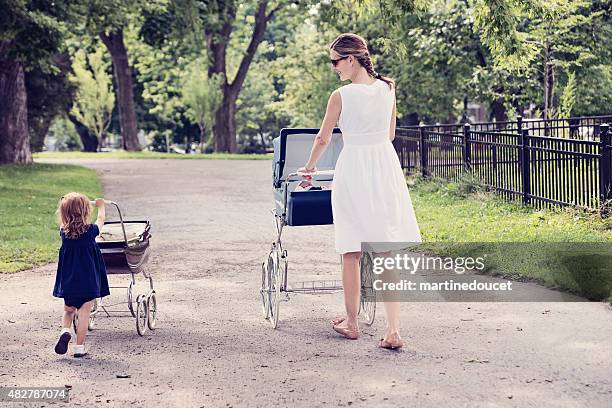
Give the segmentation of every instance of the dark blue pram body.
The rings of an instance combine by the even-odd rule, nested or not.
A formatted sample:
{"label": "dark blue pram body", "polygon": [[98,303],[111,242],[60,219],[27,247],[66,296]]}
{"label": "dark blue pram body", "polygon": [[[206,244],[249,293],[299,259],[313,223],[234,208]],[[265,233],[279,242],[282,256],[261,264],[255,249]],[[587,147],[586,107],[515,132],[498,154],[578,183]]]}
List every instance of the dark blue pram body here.
{"label": "dark blue pram body", "polygon": [[302,178],[295,175],[297,169],[305,165],[309,157],[314,139],[320,129],[286,128],[281,130],[280,136],[273,141],[274,150],[273,171],[273,183],[277,215],[281,216],[285,225],[294,226],[333,224],[333,220],[331,204],[331,184],[333,180],[333,171],[343,146],[342,137],[339,129],[334,129],[330,143],[323,155],[318,161],[317,166],[318,174],[314,176],[313,184],[321,188],[301,191],[295,191]]}

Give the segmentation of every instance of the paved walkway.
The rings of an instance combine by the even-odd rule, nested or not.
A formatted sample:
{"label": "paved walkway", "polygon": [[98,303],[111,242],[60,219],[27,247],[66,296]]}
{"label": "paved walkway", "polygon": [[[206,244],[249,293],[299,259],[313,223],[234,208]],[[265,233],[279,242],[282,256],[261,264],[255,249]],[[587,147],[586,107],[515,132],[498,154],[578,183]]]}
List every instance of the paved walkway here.
{"label": "paved walkway", "polygon": [[[604,303],[416,303],[403,305],[402,325],[408,348],[397,354],[375,348],[385,326],[380,316],[371,328],[363,326],[364,335],[359,341],[345,341],[332,332],[329,320],[343,311],[341,294],[297,295],[281,305],[279,330],[274,330],[263,320],[258,295],[260,268],[274,236],[270,161],[148,160],[80,160],[81,164],[98,169],[102,177],[106,197],[119,202],[128,218],[148,218],[153,224],[151,271],[154,276],[160,312],[157,331],[139,338],[132,317],[100,318],[88,338],[89,357],[79,360],[53,354],[63,302],[51,296],[55,264],[12,275],[0,275],[0,386],[71,386],[74,405],[133,406],[427,406],[608,407],[612,398],[612,311]],[[290,257],[289,281],[339,278],[339,258],[333,251],[332,227],[287,228],[284,241]],[[128,275],[111,276],[111,283],[125,284]],[[122,301],[124,292],[113,290],[112,301]],[[142,278],[137,287],[146,289]]]}

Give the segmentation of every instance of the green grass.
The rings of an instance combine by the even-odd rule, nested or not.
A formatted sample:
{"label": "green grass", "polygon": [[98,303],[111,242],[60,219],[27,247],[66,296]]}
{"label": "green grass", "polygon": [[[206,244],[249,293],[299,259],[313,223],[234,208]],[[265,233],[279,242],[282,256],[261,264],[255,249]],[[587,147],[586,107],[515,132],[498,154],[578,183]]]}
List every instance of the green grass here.
{"label": "green grass", "polygon": [[[515,279],[535,280],[548,286],[563,289],[593,299],[612,299],[612,219],[602,219],[597,215],[578,210],[566,209],[540,211],[504,201],[492,193],[485,192],[476,185],[465,181],[458,183],[416,180],[411,187],[411,195],[425,246],[438,255],[462,256],[493,252],[493,258],[488,262],[495,267],[489,273]],[[511,245],[498,243],[525,243],[520,245]],[[474,243],[469,246],[461,243]],[[557,243],[575,243],[562,245]]]}
{"label": "green grass", "polygon": [[35,164],[31,165],[5,165],[0,167],[0,273],[10,273],[55,261],[61,244],[55,214],[59,198],[64,194],[71,191],[81,192],[92,198],[101,196],[101,186],[95,171],[78,166],[66,165]]}
{"label": "green grass", "polygon": [[270,160],[273,156],[269,154],[239,154],[225,153],[195,154],[183,154],[143,151],[145,152],[131,152],[120,150],[122,151],[104,152],[48,152],[36,153],[33,155],[35,159],[40,158],[68,159],[95,158],[118,159],[199,159],[222,160]]}

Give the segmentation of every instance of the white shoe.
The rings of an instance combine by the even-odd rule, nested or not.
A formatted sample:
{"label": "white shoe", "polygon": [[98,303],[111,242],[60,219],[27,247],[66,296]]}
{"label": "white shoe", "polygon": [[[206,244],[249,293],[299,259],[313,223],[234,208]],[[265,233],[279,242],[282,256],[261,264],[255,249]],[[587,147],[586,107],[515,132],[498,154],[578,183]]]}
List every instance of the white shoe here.
{"label": "white shoe", "polygon": [[87,354],[87,353],[84,345],[76,345],[73,347],[74,357],[78,358],[83,357]]}

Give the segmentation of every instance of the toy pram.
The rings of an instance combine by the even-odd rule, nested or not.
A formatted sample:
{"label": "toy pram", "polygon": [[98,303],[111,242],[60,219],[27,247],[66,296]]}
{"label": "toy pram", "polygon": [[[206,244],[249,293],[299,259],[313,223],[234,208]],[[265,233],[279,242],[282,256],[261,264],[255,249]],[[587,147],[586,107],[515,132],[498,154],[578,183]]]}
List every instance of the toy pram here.
{"label": "toy pram", "polygon": [[[262,263],[262,279],[260,291],[264,317],[271,322],[273,328],[277,328],[280,300],[289,301],[289,293],[307,293],[328,292],[342,290],[340,281],[311,281],[289,286],[287,278],[288,264],[287,252],[282,245],[281,238],[283,226],[308,226],[333,224],[331,201],[331,188],[335,166],[343,146],[340,129],[334,129],[330,143],[322,157],[318,160],[316,173],[312,174],[312,187],[304,190],[298,187],[304,180],[304,175],[296,173],[308,160],[314,139],[319,129],[286,128],[281,130],[279,138],[274,138],[273,183],[275,206],[272,210],[277,231],[277,238],[272,244],[267,260]],[[376,304],[372,295],[372,271],[370,254],[364,253],[361,259],[361,313],[365,318],[367,324],[373,324]]]}
{"label": "toy pram", "polygon": [[[126,310],[112,310],[111,306],[123,305],[127,303],[127,309],[136,320],[137,333],[142,336],[148,328],[154,330],[156,325],[157,309],[156,297],[152,279],[145,266],[149,257],[150,245],[150,232],[151,226],[149,221],[124,221],[120,208],[114,201],[105,200],[105,204],[112,205],[116,208],[120,221],[106,221],[96,241],[99,246],[106,266],[107,274],[131,274],[129,286],[110,286],[112,294],[112,289],[127,289],[127,301],[114,304],[104,304],[104,298],[97,298],[88,323],[88,329],[93,331],[97,314],[103,312],[110,317],[112,313],[125,313]],[[149,281],[149,288],[146,294],[139,294],[136,298],[134,307],[133,289],[136,284],[135,275],[141,274]]]}

